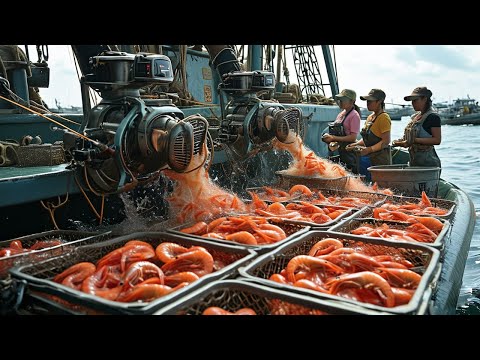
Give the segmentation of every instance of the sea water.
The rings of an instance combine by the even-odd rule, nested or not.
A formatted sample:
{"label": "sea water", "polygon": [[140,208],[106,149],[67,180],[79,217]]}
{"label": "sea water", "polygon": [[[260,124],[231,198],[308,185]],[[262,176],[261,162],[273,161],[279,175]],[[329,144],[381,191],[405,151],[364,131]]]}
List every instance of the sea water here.
{"label": "sea water", "polygon": [[[457,314],[480,314],[480,185],[480,156],[480,142],[475,141],[480,138],[480,126],[467,125],[461,126],[442,125],[442,143],[435,148],[441,160],[442,166],[441,178],[456,185],[468,194],[474,204],[476,213],[476,222],[464,273],[463,280],[457,307]],[[409,117],[404,117],[399,121],[392,121],[392,140],[402,137],[404,128],[409,121]]]}

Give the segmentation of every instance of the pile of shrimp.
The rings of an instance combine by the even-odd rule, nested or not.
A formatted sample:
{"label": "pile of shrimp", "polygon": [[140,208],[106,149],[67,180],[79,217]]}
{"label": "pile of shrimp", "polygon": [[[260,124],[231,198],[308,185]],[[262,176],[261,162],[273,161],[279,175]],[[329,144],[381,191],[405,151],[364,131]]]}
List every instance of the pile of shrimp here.
{"label": "pile of shrimp", "polygon": [[397,224],[390,226],[385,223],[378,226],[366,223],[350,231],[350,233],[357,235],[362,235],[402,241],[433,243],[435,241],[445,225],[441,221],[433,217],[412,216],[398,211],[390,211],[380,208],[373,209],[374,218],[385,220],[392,220],[396,221],[401,220]]}
{"label": "pile of shrimp", "polygon": [[201,221],[189,227],[178,230],[184,233],[196,235],[207,238],[226,240],[249,245],[262,245],[275,243],[279,241],[284,240],[287,236],[284,230],[280,227],[269,222],[266,218],[252,215],[239,215],[235,216],[221,217],[208,223]]}
{"label": "pile of shrimp", "polygon": [[[276,202],[280,202],[291,201],[299,198],[304,190],[304,185],[294,185],[287,191],[281,189],[268,186],[263,186],[258,189],[249,191],[248,192],[251,196],[263,201]],[[251,194],[254,193],[255,195]]]}
{"label": "pile of shrimp", "polygon": [[[268,310],[270,315],[326,315],[326,312],[316,309],[312,309],[298,304],[290,303],[286,301],[278,299],[268,299],[267,304]],[[235,311],[226,310],[220,307],[212,306],[203,311],[202,315],[258,315],[253,309],[246,307],[240,309]]]}
{"label": "pile of shrimp", "polygon": [[292,202],[285,204],[278,202],[271,203],[270,205],[265,204],[265,206],[258,206],[259,202],[255,201],[254,202],[258,207],[253,211],[259,215],[271,219],[288,220],[292,220],[317,224],[323,224],[332,221],[350,209],[339,206],[324,206],[320,207],[304,201]]}
{"label": "pile of shrimp", "polygon": [[271,316],[272,315],[327,315],[327,313],[321,310],[311,308],[297,304],[278,299],[269,299],[267,301]]}
{"label": "pile of shrimp", "polygon": [[170,211],[178,223],[182,223],[192,221],[198,221],[208,219],[220,214],[224,214],[234,212],[247,212],[247,205],[236,195],[223,189],[211,181],[205,163],[208,156],[208,150],[205,143],[203,151],[194,156],[191,164],[186,171],[182,173],[178,173],[170,169],[163,170],[164,174],[175,182],[173,191],[167,199],[169,201]]}
{"label": "pile of shrimp", "polygon": [[[390,200],[386,201],[380,208],[390,211],[396,211],[416,215],[427,215],[442,216],[447,214],[449,210],[439,207],[432,206],[432,204],[430,200],[424,191],[422,191],[421,198],[418,203],[409,202],[399,205]],[[383,218],[381,214],[379,218]]]}
{"label": "pile of shrimp", "polygon": [[387,307],[393,307],[406,304],[410,301],[421,280],[422,276],[411,270],[415,265],[400,255],[380,255],[372,256],[365,254],[361,248],[344,247],[341,240],[333,238],[326,238],[317,242],[309,251],[307,255],[298,255],[292,258],[281,272],[272,274],[268,280],[338,296],[361,302]]}
{"label": "pile of shrimp", "polygon": [[296,136],[294,141],[290,143],[283,143],[274,138],[273,143],[274,149],[289,151],[293,158],[293,162],[288,169],[284,170],[286,174],[296,176],[306,176],[332,178],[340,177],[349,174],[347,170],[340,165],[319,157],[311,150],[305,146],[300,136]]}
{"label": "pile of shrimp", "polygon": [[371,199],[366,198],[362,198],[350,196],[325,196],[321,190],[311,189],[304,185],[299,185],[292,186],[292,189],[296,188],[295,189],[302,194],[300,199],[305,200],[314,205],[334,205],[346,207],[351,208],[362,208],[368,205],[373,205]]}
{"label": "pile of shrimp", "polygon": [[146,242],[138,240],[131,240],[121,247],[112,251],[98,260],[96,264],[89,262],[80,262],[68,268],[53,278],[55,282],[74,289],[109,300],[121,302],[149,302],[186,286],[204,276],[218,270],[226,265],[220,261],[216,261],[208,250],[200,246],[193,246],[188,248],[173,242],[162,242],[154,249],[152,245]]}
{"label": "pile of shrimp", "polygon": [[209,307],[203,311],[202,315],[257,315],[257,314],[253,309],[249,308],[242,308],[238,310],[233,312],[228,310],[226,310],[220,307],[212,306],[213,307]]}
{"label": "pile of shrimp", "polygon": [[14,240],[10,242],[9,247],[3,248],[0,249],[0,258],[4,257],[8,257],[17,254],[30,252],[36,250],[40,250],[63,244],[66,242],[58,239],[51,240],[37,241],[28,248],[24,248],[22,242],[19,240]]}

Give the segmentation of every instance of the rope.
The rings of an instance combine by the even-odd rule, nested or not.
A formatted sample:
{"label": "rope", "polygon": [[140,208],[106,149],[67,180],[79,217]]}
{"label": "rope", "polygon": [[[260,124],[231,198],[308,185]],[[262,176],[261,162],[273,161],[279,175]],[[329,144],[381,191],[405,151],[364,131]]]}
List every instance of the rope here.
{"label": "rope", "polygon": [[56,205],[50,202],[46,202],[46,206],[43,200],[40,200],[42,207],[48,211],[49,211],[50,217],[56,230],[60,230],[55,220],[54,213],[56,209],[64,205],[68,200],[69,195],[67,191],[65,200],[62,203],[59,195],[58,198],[58,204]]}
{"label": "rope", "polygon": [[[74,134],[83,139],[89,141],[98,146],[102,145],[106,147],[106,145],[102,144],[97,141],[93,140],[82,134],[57,121],[53,119],[51,119],[38,112],[20,104],[7,98],[0,95],[0,99],[2,99],[22,108],[32,113],[44,118],[49,121],[54,123],[70,131]],[[55,115],[61,117],[63,120],[64,118],[58,115],[54,114]],[[64,119],[70,121],[72,120]]]}
{"label": "rope", "polygon": [[102,198],[102,202],[100,211],[100,215],[98,212],[95,208],[91,201],[76,177],[75,178],[75,179],[77,186],[81,191],[87,202],[97,218],[99,219],[99,225],[101,225],[103,219],[104,207],[104,194],[98,194],[91,188],[89,183],[88,182],[87,176],[85,173],[85,178],[91,192],[92,191],[95,195],[103,197]]}
{"label": "rope", "polygon": [[401,149],[400,148],[396,148],[396,150],[394,154],[392,154],[392,159],[399,153]]}

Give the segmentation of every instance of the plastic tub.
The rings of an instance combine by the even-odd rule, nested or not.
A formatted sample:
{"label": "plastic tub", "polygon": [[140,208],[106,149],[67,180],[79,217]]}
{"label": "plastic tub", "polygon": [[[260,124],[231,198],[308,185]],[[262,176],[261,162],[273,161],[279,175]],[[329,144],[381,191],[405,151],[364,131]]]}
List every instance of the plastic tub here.
{"label": "plastic tub", "polygon": [[367,169],[371,172],[372,181],[377,183],[381,187],[390,189],[400,194],[419,198],[424,190],[428,197],[436,197],[438,192],[438,187],[440,176],[441,168],[437,167],[421,167],[409,166],[406,164],[400,164],[398,165],[388,165],[372,166]]}
{"label": "plastic tub", "polygon": [[279,184],[276,186],[288,189],[295,185],[300,184],[304,185],[308,187],[317,188],[344,189],[348,180],[351,176],[345,176],[329,178],[322,177],[316,176],[301,176],[291,175],[286,173],[286,169],[281,171],[276,171],[275,173],[279,179]]}

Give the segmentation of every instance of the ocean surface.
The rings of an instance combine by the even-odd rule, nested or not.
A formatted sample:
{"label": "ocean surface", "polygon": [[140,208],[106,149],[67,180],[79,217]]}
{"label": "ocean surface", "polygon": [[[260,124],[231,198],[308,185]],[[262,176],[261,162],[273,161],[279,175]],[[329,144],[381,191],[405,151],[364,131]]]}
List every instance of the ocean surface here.
{"label": "ocean surface", "polygon": [[[473,139],[480,139],[480,126],[467,125],[459,126],[442,125],[442,143],[435,148],[442,162],[442,169],[441,178],[454,184],[467,193],[473,202],[476,210],[476,222],[464,273],[463,280],[457,307],[457,315],[480,315],[480,185],[480,156],[480,142],[476,143]],[[392,140],[402,137],[404,128],[410,117],[404,117],[399,121],[392,121]]]}

